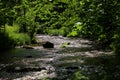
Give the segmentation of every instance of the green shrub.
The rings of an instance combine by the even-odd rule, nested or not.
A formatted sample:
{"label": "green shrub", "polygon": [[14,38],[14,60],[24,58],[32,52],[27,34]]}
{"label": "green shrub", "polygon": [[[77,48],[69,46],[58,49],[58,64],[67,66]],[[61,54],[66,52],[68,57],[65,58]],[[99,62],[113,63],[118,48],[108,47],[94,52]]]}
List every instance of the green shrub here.
{"label": "green shrub", "polygon": [[113,52],[116,56],[116,57],[120,59],[120,38],[119,34],[115,34],[113,37],[113,41],[114,40],[110,46],[113,50]]}
{"label": "green shrub", "polygon": [[84,34],[82,23],[78,22],[74,24],[76,25],[73,26],[72,32],[68,32],[70,33],[66,36],[70,37],[74,37],[82,35],[83,32]]}
{"label": "green shrub", "polygon": [[69,29],[67,27],[63,27],[59,29],[49,29],[46,31],[49,35],[53,35],[57,36],[58,35],[67,36],[68,32],[69,34]]}
{"label": "green shrub", "polygon": [[13,34],[9,36],[15,41],[16,45],[19,45],[30,44],[30,38],[27,34],[21,33],[16,33],[18,34]]}
{"label": "green shrub", "polygon": [[5,28],[6,33],[18,33],[19,31],[19,26],[17,25],[12,26],[6,25]]}
{"label": "green shrub", "polygon": [[70,31],[70,29],[66,27],[62,27],[60,30],[60,34],[66,37]]}
{"label": "green shrub", "polygon": [[47,30],[47,33],[50,35],[54,35],[55,36],[59,35],[59,30],[57,29],[50,29],[52,30]]}
{"label": "green shrub", "polygon": [[14,25],[16,26],[8,26],[7,24],[5,31],[6,29],[6,32],[10,38],[14,40],[14,44],[17,46],[26,44],[30,44],[30,36],[29,38],[28,34],[23,33],[19,33],[19,26]]}
{"label": "green shrub", "polygon": [[61,48],[64,48],[68,46],[66,45],[70,45],[70,42],[64,42],[63,44],[62,42]]}
{"label": "green shrub", "polygon": [[83,75],[82,75],[80,71],[76,72],[72,75],[72,76],[71,80],[89,80],[89,78]]}

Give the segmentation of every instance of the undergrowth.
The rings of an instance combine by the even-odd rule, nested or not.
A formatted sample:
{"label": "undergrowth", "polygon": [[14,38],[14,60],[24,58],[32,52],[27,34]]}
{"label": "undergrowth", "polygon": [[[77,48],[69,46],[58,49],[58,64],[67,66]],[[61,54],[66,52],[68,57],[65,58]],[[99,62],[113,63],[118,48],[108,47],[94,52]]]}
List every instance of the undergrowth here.
{"label": "undergrowth", "polygon": [[28,34],[24,33],[19,33],[19,26],[17,25],[12,26],[6,25],[5,29],[5,33],[8,34],[8,37],[13,40],[15,45],[18,46],[26,44],[30,44],[30,36],[29,38]]}

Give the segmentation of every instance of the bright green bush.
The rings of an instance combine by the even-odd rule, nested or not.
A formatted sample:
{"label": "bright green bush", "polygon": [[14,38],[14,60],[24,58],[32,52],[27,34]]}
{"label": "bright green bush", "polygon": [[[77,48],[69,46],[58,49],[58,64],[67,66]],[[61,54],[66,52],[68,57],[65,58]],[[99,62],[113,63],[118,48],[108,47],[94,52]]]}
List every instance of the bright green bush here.
{"label": "bright green bush", "polygon": [[18,33],[19,31],[19,26],[17,25],[12,26],[6,25],[5,28],[5,32],[8,33],[15,34],[13,33]]}
{"label": "bright green bush", "polygon": [[16,26],[10,26],[6,25],[6,30],[5,28],[6,32],[10,38],[14,40],[15,45],[19,46],[18,45],[30,44],[30,36],[29,38],[28,34],[23,33],[19,33],[19,26],[15,25]]}
{"label": "bright green bush", "polygon": [[30,37],[26,34],[22,33],[18,33],[16,34],[10,35],[11,39],[12,37],[15,42],[17,46],[18,45],[30,44]]}
{"label": "bright green bush", "polygon": [[73,26],[72,32],[68,32],[70,33],[66,36],[70,37],[73,37],[82,35],[83,32],[84,34],[82,23],[78,22]]}

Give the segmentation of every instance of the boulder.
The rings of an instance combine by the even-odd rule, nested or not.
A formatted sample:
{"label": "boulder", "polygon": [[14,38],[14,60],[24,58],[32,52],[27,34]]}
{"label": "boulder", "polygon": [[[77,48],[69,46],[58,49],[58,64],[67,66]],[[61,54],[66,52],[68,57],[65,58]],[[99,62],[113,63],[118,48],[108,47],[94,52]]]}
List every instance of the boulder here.
{"label": "boulder", "polygon": [[43,48],[54,48],[54,44],[48,41],[44,43],[43,44]]}

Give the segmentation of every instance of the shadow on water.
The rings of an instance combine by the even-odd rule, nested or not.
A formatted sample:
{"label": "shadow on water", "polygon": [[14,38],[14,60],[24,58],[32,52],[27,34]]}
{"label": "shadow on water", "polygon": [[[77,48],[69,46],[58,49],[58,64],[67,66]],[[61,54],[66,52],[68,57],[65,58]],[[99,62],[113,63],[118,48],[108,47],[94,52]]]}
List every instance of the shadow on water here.
{"label": "shadow on water", "polygon": [[6,79],[4,80],[8,79],[12,80],[13,79],[24,77],[30,74],[28,73],[31,72],[32,72],[44,70],[46,68],[42,68],[41,65],[38,65],[30,63],[29,60],[35,60],[45,56],[47,53],[48,52],[40,50],[32,49],[28,49],[18,48],[16,49],[12,49],[14,50],[7,51],[3,53],[0,53],[0,79],[4,79],[2,80]]}
{"label": "shadow on water", "polygon": [[94,57],[88,57],[84,58],[84,63],[81,64],[79,71],[77,71],[77,72],[73,74],[71,78],[74,78],[74,80],[120,80],[120,62],[114,57],[116,56],[110,55],[100,55],[102,56]]}
{"label": "shadow on water", "polygon": [[[60,55],[62,53],[68,53],[59,58],[61,59],[55,59],[55,61],[48,63],[55,67],[55,73],[58,73],[57,78],[53,78],[52,80],[120,80],[120,64],[118,60],[112,55],[107,55],[103,54],[99,56],[93,57],[87,57],[84,55],[74,55],[74,53],[75,53],[79,52],[77,53],[81,54],[81,51],[84,54],[84,52],[89,52],[97,49],[94,47],[90,47],[86,46],[88,47],[67,47],[63,49],[60,49],[57,53],[56,51],[56,56],[59,57],[58,55]],[[34,63],[36,64],[41,63],[38,58],[44,58],[48,52],[43,50],[29,49],[22,49],[18,48],[20,49],[16,49],[8,51],[4,53],[0,53],[0,70],[1,71],[8,68],[8,70],[12,70],[13,68],[17,68],[18,70],[19,71],[19,67],[20,68],[27,64],[20,63],[23,59],[32,60],[32,57],[34,61],[34,59],[38,59],[39,60]],[[9,76],[14,75],[15,75],[17,79],[18,78],[23,77],[27,75],[29,71],[20,73],[22,72],[14,72],[10,71],[10,73],[3,75],[0,71],[0,77],[4,78],[8,78],[12,79],[16,78],[13,76],[13,78]],[[28,67],[30,68],[26,68],[20,69],[21,70],[29,70],[34,71],[31,69],[37,70],[41,70],[41,68],[32,68]],[[53,53],[52,52],[52,57],[54,57]],[[4,64],[5,66],[2,65]],[[87,44],[86,42],[85,44]],[[71,55],[68,55],[69,54]],[[64,78],[61,78],[62,77]]]}
{"label": "shadow on water", "polygon": [[91,51],[96,49],[92,47],[67,47],[63,49],[58,52],[59,53],[69,53],[82,52]]}
{"label": "shadow on water", "polygon": [[42,51],[39,50],[31,49],[15,48],[17,49],[14,49],[7,51],[3,53],[0,53],[0,63],[8,63],[13,62],[17,59],[30,58],[37,58],[42,57],[46,54],[44,53],[48,53],[45,51],[40,50]]}

